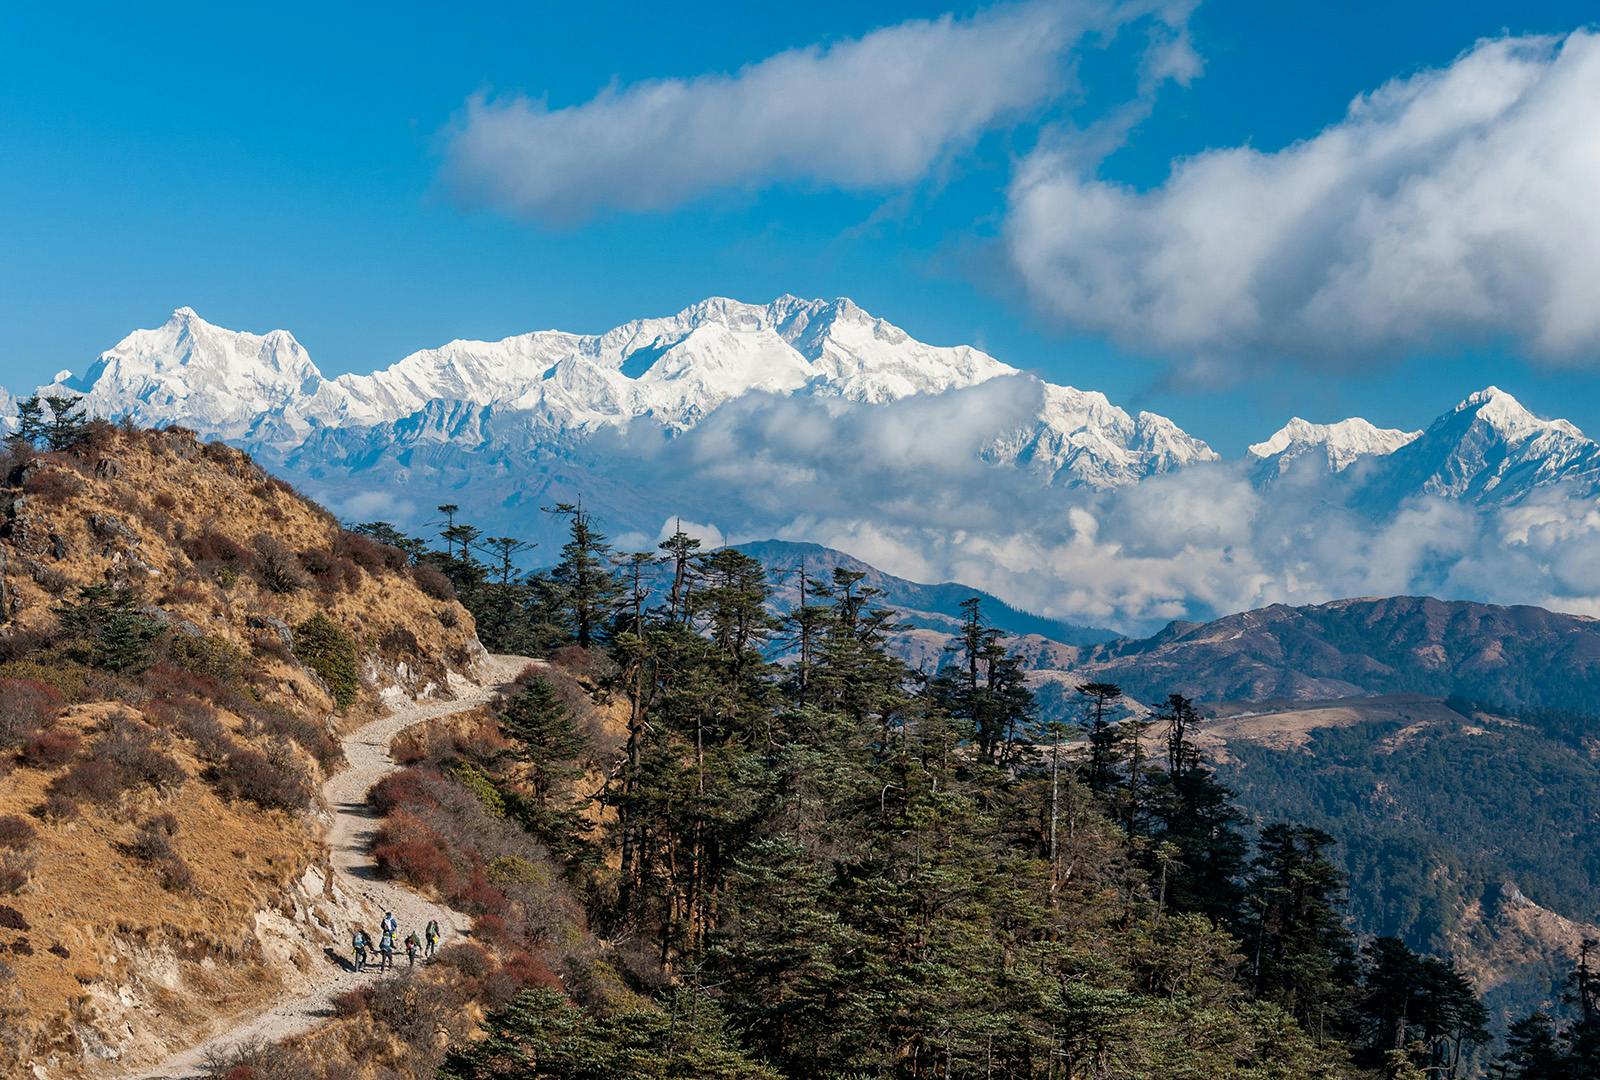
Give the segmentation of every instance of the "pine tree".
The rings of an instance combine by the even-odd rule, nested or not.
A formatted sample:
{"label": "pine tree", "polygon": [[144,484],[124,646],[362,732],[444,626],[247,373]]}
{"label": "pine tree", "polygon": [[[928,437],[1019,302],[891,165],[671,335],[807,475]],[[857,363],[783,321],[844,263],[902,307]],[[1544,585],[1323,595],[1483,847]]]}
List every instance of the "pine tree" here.
{"label": "pine tree", "polygon": [[1326,1033],[1339,1027],[1356,976],[1354,950],[1337,908],[1343,899],[1344,878],[1326,854],[1334,839],[1317,829],[1278,823],[1262,829],[1250,890],[1257,909],[1253,962],[1255,994],[1290,1011],[1320,1042]]}
{"label": "pine tree", "polygon": [[18,427],[14,438],[31,447],[36,447],[45,438],[47,430],[44,418],[44,405],[40,397],[35,395],[17,403]]}
{"label": "pine tree", "polygon": [[523,766],[537,806],[546,807],[557,801],[564,787],[581,774],[578,762],[587,745],[570,712],[548,680],[536,676],[522,682],[499,708],[498,719],[502,732],[514,743],[513,753]]}
{"label": "pine tree", "polygon": [[55,451],[67,449],[77,443],[84,435],[87,425],[81,397],[52,395],[44,398],[51,414],[51,420],[45,425],[43,433],[48,449]]}
{"label": "pine tree", "polygon": [[558,605],[563,610],[577,646],[587,649],[594,645],[613,612],[622,589],[610,567],[611,548],[604,535],[594,528],[590,514],[578,504],[561,503],[547,511],[567,518],[569,523],[569,541],[563,547],[560,560],[550,575]]}
{"label": "pine tree", "polygon": [[89,665],[118,673],[141,670],[149,664],[152,657],[153,644],[162,631],[162,624],[152,616],[140,610],[137,597],[130,588],[99,584],[80,588],[77,600],[59,605],[55,609],[62,630],[72,643],[71,650]]}
{"label": "pine tree", "polygon": [[1090,752],[1088,783],[1091,790],[1102,794],[1111,790],[1117,782],[1117,770],[1122,757],[1121,740],[1113,725],[1106,720],[1106,707],[1122,697],[1122,689],[1114,683],[1091,682],[1077,686],[1077,692],[1089,702],[1088,729]]}
{"label": "pine tree", "polygon": [[1166,869],[1168,905],[1175,911],[1201,914],[1236,932],[1243,930],[1243,892],[1241,883],[1246,866],[1247,843],[1239,830],[1244,818],[1233,802],[1233,793],[1215,779],[1191,737],[1200,719],[1191,702],[1180,695],[1172,695],[1156,722],[1165,724],[1167,773],[1154,778],[1148,801],[1156,839],[1174,848],[1171,863]]}

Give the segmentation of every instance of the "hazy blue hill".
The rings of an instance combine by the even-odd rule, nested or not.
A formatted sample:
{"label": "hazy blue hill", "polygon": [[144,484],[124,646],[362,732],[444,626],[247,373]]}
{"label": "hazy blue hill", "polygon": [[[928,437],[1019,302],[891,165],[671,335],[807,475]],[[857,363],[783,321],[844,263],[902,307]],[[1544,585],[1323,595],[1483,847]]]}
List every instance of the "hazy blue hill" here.
{"label": "hazy blue hill", "polygon": [[773,573],[780,606],[787,608],[797,601],[796,573],[803,564],[810,577],[827,581],[836,567],[864,574],[864,584],[883,592],[882,603],[903,612],[902,621],[929,629],[950,631],[961,616],[961,602],[975,596],[982,600],[984,615],[991,625],[1011,635],[1037,635],[1067,645],[1081,646],[1099,644],[1118,639],[1120,635],[1110,629],[1077,625],[1021,610],[984,591],[959,583],[922,584],[889,574],[845,553],[818,544],[777,540],[766,540],[736,545],[737,549],[761,561]]}

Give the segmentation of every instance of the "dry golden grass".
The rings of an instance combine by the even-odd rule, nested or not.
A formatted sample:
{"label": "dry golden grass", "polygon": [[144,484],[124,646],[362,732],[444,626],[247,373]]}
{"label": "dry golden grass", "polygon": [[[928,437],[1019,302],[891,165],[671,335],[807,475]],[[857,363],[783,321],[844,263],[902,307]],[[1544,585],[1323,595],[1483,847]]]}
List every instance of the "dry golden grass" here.
{"label": "dry golden grass", "polygon": [[[89,584],[124,583],[170,626],[168,636],[228,642],[243,656],[244,670],[232,692],[286,709],[320,727],[351,728],[379,710],[377,691],[394,686],[414,695],[445,687],[448,671],[469,672],[481,656],[470,615],[458,604],[425,595],[407,568],[354,549],[334,518],[262,472],[245,454],[180,432],[104,432],[92,446],[40,457],[0,485],[0,635],[47,642],[57,620],[53,609]],[[278,975],[256,944],[257,913],[274,910],[321,850],[315,818],[220,795],[195,744],[170,729],[158,737],[187,777],[167,790],[137,785],[108,806],[81,799],[79,816],[60,819],[39,814],[48,786],[69,768],[11,767],[13,755],[0,749],[0,815],[24,815],[38,832],[28,849],[34,868],[21,892],[0,898],[16,915],[0,919],[0,956],[15,972],[23,1011],[15,1023],[37,1059],[53,1059],[51,1076],[80,1071],[108,1030],[183,1031],[270,995]],[[351,634],[361,658],[363,690],[359,703],[338,717],[327,689],[284,645],[278,633],[321,613]],[[163,687],[62,668],[79,691],[55,724],[82,737],[81,758],[94,756],[113,717],[140,719]],[[166,813],[175,821],[170,843],[192,877],[186,886],[167,888],[161,866],[129,852],[142,821]],[[269,588],[259,564],[260,537],[290,553],[334,553],[326,573],[300,566],[305,585],[285,592]],[[266,736],[223,707],[217,716],[231,737],[259,745]],[[20,659],[59,664],[47,651]],[[316,763],[296,750],[313,779]]]}

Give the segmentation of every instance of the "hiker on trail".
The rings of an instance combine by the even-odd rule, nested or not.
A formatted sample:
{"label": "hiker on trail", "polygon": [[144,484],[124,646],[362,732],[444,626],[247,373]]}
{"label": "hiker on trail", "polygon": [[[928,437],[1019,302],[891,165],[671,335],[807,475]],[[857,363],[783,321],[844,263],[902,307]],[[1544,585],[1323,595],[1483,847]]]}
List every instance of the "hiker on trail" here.
{"label": "hiker on trail", "polygon": [[355,960],[355,965],[358,972],[364,971],[367,957],[367,953],[370,946],[370,941],[364,931],[358,927],[354,930],[352,944]]}
{"label": "hiker on trail", "polygon": [[380,925],[380,930],[385,934],[392,935],[398,932],[398,923],[392,912],[385,912],[383,919]]}
{"label": "hiker on trail", "polygon": [[[380,971],[387,971],[393,966],[393,955],[395,950],[394,933],[385,928],[380,938],[379,949],[381,960]],[[384,925],[387,926],[389,920],[387,918]]]}
{"label": "hiker on trail", "polygon": [[425,955],[429,959],[433,958],[441,933],[437,920],[430,919],[425,928],[426,951]]}
{"label": "hiker on trail", "polygon": [[416,956],[421,944],[417,934],[414,929],[407,936],[404,941],[405,948],[408,959],[408,967],[414,967]]}

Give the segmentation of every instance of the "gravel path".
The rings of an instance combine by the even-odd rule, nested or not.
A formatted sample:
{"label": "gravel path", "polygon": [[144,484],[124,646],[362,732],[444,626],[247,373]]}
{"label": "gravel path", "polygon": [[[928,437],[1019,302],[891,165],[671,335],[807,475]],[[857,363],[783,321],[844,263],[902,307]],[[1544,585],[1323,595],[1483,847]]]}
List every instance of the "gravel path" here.
{"label": "gravel path", "polygon": [[[470,930],[471,917],[430,901],[399,884],[380,879],[368,850],[378,821],[366,803],[366,794],[378,780],[399,768],[389,755],[389,743],[399,732],[418,723],[481,706],[532,662],[523,657],[493,656],[482,666],[483,684],[457,683],[455,701],[396,702],[389,715],[352,732],[342,743],[349,766],[325,782],[321,794],[334,816],[326,839],[337,886],[353,901],[375,911],[366,929],[378,934],[377,920],[384,911],[393,911],[400,925],[397,944],[414,928],[420,934],[429,919],[438,919],[446,946]],[[255,1039],[274,1041],[305,1031],[330,1015],[335,996],[380,977],[371,970],[360,974],[330,962],[314,990],[232,1019],[228,1026],[201,1043],[172,1056],[160,1064],[124,1074],[146,1080],[186,1080],[204,1075],[201,1068],[208,1052]],[[398,954],[401,977],[406,972],[403,949]],[[340,926],[347,957],[349,934]]]}

